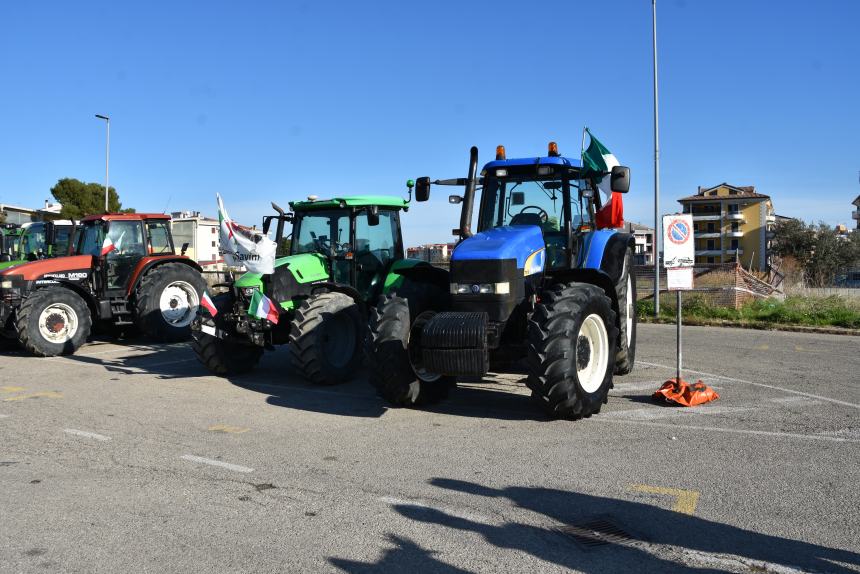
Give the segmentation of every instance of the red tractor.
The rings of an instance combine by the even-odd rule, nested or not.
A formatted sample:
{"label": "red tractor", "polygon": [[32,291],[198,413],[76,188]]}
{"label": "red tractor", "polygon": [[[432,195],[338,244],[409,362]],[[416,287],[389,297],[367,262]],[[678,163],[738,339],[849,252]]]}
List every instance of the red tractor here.
{"label": "red tractor", "polygon": [[190,327],[206,287],[199,265],[183,254],[177,255],[172,239],[169,214],[107,214],[87,217],[81,221],[76,244],[68,256],[31,262],[11,267],[0,272],[0,333],[8,338],[16,338],[26,350],[39,357],[74,353],[86,340],[94,322],[117,326],[136,326],[146,335],[163,342],[184,340],[190,336]]}

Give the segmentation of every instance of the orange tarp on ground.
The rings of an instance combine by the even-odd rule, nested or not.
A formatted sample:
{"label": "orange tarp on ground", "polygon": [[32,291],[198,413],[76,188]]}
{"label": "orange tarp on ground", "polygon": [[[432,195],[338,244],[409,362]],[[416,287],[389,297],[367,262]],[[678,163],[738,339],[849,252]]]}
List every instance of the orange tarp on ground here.
{"label": "orange tarp on ground", "polygon": [[691,407],[716,400],[720,397],[715,391],[706,385],[700,380],[691,385],[682,379],[677,384],[675,379],[670,379],[663,384],[660,389],[653,394],[652,398],[684,406]]}

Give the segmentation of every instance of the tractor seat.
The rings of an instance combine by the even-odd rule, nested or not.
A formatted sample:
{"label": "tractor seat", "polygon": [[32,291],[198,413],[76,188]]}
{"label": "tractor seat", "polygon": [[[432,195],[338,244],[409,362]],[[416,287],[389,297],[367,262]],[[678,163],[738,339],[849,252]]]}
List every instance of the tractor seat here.
{"label": "tractor seat", "polygon": [[518,213],[511,219],[510,226],[531,225],[541,227],[542,221],[540,214],[536,213]]}

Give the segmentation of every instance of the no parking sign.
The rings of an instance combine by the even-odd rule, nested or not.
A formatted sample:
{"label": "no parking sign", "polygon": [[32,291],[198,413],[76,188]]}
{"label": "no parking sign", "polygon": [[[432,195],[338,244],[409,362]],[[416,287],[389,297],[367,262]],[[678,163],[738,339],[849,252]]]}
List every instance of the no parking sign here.
{"label": "no parking sign", "polygon": [[692,268],[694,264],[695,251],[692,214],[675,214],[663,216],[663,231],[664,265],[667,269],[667,286],[669,290],[675,290],[692,289],[693,277]]}

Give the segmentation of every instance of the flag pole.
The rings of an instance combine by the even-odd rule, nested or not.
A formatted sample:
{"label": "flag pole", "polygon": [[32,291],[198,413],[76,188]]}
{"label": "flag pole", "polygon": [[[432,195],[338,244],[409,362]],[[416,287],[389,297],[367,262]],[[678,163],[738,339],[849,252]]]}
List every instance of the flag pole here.
{"label": "flag pole", "polygon": [[657,42],[656,13],[656,0],[652,0],[652,29],[653,51],[653,74],[654,122],[654,237],[653,241],[654,255],[654,305],[655,317],[659,315],[660,301],[659,246],[662,231],[659,224],[659,137],[658,112],[658,93]]}

